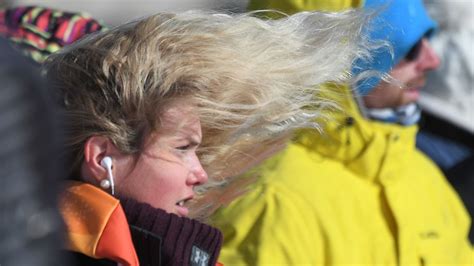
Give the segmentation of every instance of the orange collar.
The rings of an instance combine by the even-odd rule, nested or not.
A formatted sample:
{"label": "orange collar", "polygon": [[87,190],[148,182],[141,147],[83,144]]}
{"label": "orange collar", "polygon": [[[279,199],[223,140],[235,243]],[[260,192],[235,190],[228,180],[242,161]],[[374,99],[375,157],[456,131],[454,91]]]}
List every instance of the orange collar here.
{"label": "orange collar", "polygon": [[138,266],[139,264],[136,252],[134,248],[128,223],[123,210],[118,200],[100,189],[89,184],[72,181],[68,181],[66,188],[60,199],[60,211],[65,222],[67,231],[67,249],[94,258],[101,258],[113,260],[125,266]]}

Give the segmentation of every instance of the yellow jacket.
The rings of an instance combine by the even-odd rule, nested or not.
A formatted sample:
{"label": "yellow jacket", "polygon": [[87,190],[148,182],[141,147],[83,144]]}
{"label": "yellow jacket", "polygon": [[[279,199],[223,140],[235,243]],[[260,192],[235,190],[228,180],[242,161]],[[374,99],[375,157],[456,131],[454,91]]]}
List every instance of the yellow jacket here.
{"label": "yellow jacket", "polygon": [[265,164],[262,178],[247,194],[214,216],[214,224],[223,231],[225,240],[220,259],[225,265],[468,265],[474,265],[474,252],[467,238],[470,220],[459,198],[436,166],[415,148],[416,127],[405,127],[366,120],[360,114],[348,91],[340,103],[347,112],[334,114],[334,120],[324,125],[325,133],[303,132],[297,141]]}

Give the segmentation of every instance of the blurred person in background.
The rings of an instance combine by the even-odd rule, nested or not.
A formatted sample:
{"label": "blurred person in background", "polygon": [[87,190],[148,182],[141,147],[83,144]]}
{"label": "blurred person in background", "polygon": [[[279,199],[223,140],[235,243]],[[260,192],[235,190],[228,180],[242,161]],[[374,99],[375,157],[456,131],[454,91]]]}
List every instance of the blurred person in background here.
{"label": "blurred person in background", "polygon": [[103,31],[107,29],[103,24],[86,14],[73,12],[66,12],[49,8],[34,6],[19,6],[0,9],[0,36],[8,40],[12,45],[29,59],[37,65],[41,64],[49,55],[59,50],[63,47],[73,43],[79,39],[92,32]]}
{"label": "blurred person in background", "polygon": [[375,15],[368,29],[371,39],[389,42],[393,48],[393,53],[386,49],[374,50],[372,63],[357,62],[353,68],[354,72],[374,69],[381,72],[388,72],[392,77],[364,79],[352,88],[340,86],[341,90],[333,95],[335,101],[342,106],[343,111],[330,113],[327,122],[323,122],[321,134],[302,132],[292,145],[265,164],[262,179],[245,195],[229,206],[220,210],[214,218],[214,224],[223,231],[225,240],[220,259],[224,264],[239,265],[344,265],[351,264],[374,265],[474,265],[474,250],[468,238],[470,219],[460,199],[437,166],[414,146],[420,110],[416,103],[419,97],[419,89],[425,84],[426,73],[439,67],[440,60],[430,45],[428,38],[437,25],[428,15],[421,0],[377,1],[260,1],[256,0],[249,3],[251,9],[277,9],[289,13],[305,10],[329,10],[334,11],[355,7],[373,10]]}
{"label": "blurred person in background", "polygon": [[56,265],[68,265],[59,252],[62,241],[61,232],[63,228],[57,207],[57,200],[62,172],[61,166],[64,160],[59,156],[60,146],[60,137],[57,114],[52,103],[46,82],[40,78],[38,69],[20,54],[12,49],[5,39],[0,38],[0,182],[0,265],[4,266],[31,265],[39,266]]}
{"label": "blurred person in background", "polygon": [[[49,56],[45,64],[47,75],[53,84],[65,117],[66,151],[74,161],[68,167],[68,182],[61,200],[61,211],[67,227],[67,248],[81,265],[100,265],[110,263],[128,265],[215,265],[220,248],[221,234],[217,229],[195,220],[188,205],[197,195],[194,190],[205,184],[220,190],[226,177],[237,176],[270,154],[278,143],[285,142],[294,128],[316,126],[311,120],[321,114],[317,107],[326,105],[326,100],[313,97],[323,83],[349,81],[346,70],[357,57],[367,52],[359,33],[364,21],[354,12],[337,15],[314,13],[300,13],[279,21],[264,21],[247,14],[233,15],[198,12],[186,12],[178,14],[159,14],[91,35]],[[344,52],[329,56],[318,52],[328,48],[338,49]],[[348,33],[335,39],[329,33]],[[208,198],[212,204],[217,198]],[[207,173],[211,175],[209,183]]]}

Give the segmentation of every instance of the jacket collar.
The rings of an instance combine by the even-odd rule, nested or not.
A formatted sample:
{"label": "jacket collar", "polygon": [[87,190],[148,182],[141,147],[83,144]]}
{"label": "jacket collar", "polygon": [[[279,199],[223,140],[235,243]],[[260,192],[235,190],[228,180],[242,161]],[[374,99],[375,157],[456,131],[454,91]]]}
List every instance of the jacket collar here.
{"label": "jacket collar", "polygon": [[132,235],[141,265],[147,265],[206,266],[216,265],[217,258],[219,254],[222,242],[222,235],[219,230],[210,226],[192,219],[175,215],[160,209],[154,208],[148,204],[138,202],[132,199],[121,198],[121,203],[124,209],[131,228]]}
{"label": "jacket collar", "polygon": [[414,148],[415,144],[415,135],[417,131],[417,126],[402,126],[395,124],[386,123],[370,120],[364,117],[359,109],[356,99],[353,96],[348,86],[329,87],[329,88],[324,96],[336,103],[340,109],[328,111],[325,116],[326,118],[319,121],[322,129],[322,133],[314,130],[304,130],[299,133],[296,142],[325,157],[333,159],[341,162],[351,171],[362,178],[372,181],[377,181],[381,169],[390,150],[401,148]]}
{"label": "jacket collar", "polygon": [[[222,243],[222,233],[215,228],[191,219],[180,217],[152,207],[147,204],[137,202],[131,199],[124,199],[120,201],[98,188],[89,184],[72,181],[68,181],[60,199],[60,210],[66,226],[67,246],[68,250],[96,259],[108,259],[119,263],[124,266],[153,265],[221,265],[216,262]],[[140,255],[140,263],[137,256]]]}

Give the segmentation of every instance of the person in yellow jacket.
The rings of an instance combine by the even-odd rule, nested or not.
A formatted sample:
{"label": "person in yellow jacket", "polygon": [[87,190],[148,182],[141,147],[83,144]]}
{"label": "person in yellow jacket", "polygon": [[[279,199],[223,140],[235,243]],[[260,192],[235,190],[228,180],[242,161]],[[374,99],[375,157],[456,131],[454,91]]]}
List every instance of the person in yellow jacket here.
{"label": "person in yellow jacket", "polygon": [[[327,95],[337,101],[344,111],[331,113],[331,120],[323,125],[324,134],[307,131],[300,133],[296,141],[266,163],[261,178],[246,194],[213,217],[214,224],[223,231],[225,242],[219,259],[226,265],[474,265],[474,251],[468,239],[470,220],[462,203],[437,166],[415,147],[416,124],[404,123],[416,117],[416,111],[410,113],[410,104],[416,101],[425,73],[439,66],[439,60],[425,37],[435,26],[419,1],[396,0],[380,9],[373,23],[396,23],[383,28],[395,29],[400,25],[409,28],[403,31],[382,32],[393,45],[393,58],[387,53],[375,54],[374,65],[359,65],[355,71],[372,67],[381,71],[389,70],[392,77],[399,81],[392,83],[371,79],[359,85],[356,91],[348,87]],[[317,8],[318,1],[265,1],[276,5],[259,6],[252,0],[249,6],[257,8],[273,8],[286,5],[290,8],[299,8],[312,2],[311,8]],[[353,1],[339,1],[341,9],[356,6]],[[324,10],[334,10],[338,7],[331,4],[320,4]],[[364,3],[365,7],[381,2],[368,0]],[[390,115],[376,119],[377,111]]]}

